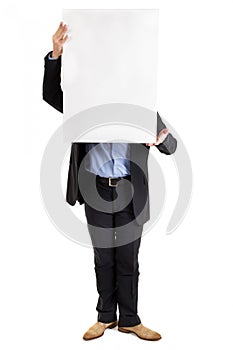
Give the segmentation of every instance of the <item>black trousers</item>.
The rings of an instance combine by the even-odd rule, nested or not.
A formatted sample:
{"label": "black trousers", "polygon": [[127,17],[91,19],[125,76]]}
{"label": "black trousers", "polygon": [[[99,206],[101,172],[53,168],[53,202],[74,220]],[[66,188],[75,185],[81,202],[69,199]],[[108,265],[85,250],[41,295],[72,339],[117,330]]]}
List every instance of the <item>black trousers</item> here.
{"label": "black trousers", "polygon": [[[89,231],[93,245],[97,289],[99,297],[96,309],[98,312],[98,322],[110,323],[117,320],[117,305],[119,309],[119,326],[134,326],[141,323],[140,319],[137,312],[138,294],[138,284],[139,272],[138,255],[143,227],[133,222],[134,218],[132,200],[125,208],[117,212],[108,213],[99,211],[85,203],[85,212]],[[96,184],[99,195],[104,199],[109,202],[110,207],[112,202],[117,196],[116,187],[111,187],[106,184],[103,184],[97,181]],[[96,243],[99,237],[102,233],[100,228],[105,228],[106,233],[103,239],[110,239],[106,248],[99,247]],[[122,245],[118,245],[118,240],[121,234],[130,236],[129,243]],[[130,224],[125,229],[124,228],[126,224]]]}

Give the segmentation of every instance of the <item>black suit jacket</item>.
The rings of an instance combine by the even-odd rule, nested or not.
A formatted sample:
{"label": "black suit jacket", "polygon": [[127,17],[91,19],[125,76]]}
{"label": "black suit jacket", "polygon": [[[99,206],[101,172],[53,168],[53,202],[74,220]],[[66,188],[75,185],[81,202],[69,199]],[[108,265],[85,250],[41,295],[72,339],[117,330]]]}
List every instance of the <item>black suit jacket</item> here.
{"label": "black suit jacket", "polygon": [[[131,182],[134,188],[133,205],[134,213],[138,224],[141,225],[150,219],[149,193],[148,190],[148,166],[147,164],[150,147],[145,144],[130,143],[130,148],[131,160],[136,159],[136,162],[130,161]],[[43,87],[43,99],[60,112],[63,113],[63,93],[61,87],[61,56],[56,60],[49,60],[48,55],[52,52],[49,52],[45,57]],[[84,204],[84,200],[79,188],[78,179],[78,174],[81,163],[86,154],[86,143],[73,142],[71,146],[71,150],[68,174],[66,196],[66,201],[71,205],[75,205],[77,200],[80,204]],[[157,146],[160,152],[168,155],[175,152],[177,145],[177,140],[169,133],[164,142]],[[157,134],[166,127],[158,112],[157,114]],[[86,173],[87,185],[88,187],[88,178],[91,174],[87,171]],[[136,163],[140,165],[139,167]]]}

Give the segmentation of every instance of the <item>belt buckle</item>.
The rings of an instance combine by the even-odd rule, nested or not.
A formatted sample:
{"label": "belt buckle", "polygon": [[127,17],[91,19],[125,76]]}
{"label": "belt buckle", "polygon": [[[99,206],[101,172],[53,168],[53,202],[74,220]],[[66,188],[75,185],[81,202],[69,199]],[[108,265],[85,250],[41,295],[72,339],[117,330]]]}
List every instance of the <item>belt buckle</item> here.
{"label": "belt buckle", "polygon": [[111,179],[115,179],[110,177],[108,178],[109,180],[109,186],[113,187],[117,187],[117,184],[115,185],[111,183]]}

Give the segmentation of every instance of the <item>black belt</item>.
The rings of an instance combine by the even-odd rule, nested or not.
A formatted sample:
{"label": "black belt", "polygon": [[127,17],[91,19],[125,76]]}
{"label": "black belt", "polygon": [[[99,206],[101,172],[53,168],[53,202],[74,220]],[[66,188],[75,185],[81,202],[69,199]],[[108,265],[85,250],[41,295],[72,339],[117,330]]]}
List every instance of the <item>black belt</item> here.
{"label": "black belt", "polygon": [[96,175],[96,179],[98,183],[99,182],[107,185],[112,187],[116,187],[118,185],[117,183],[122,179],[126,179],[130,180],[131,179],[131,175],[126,175],[128,176],[114,178],[110,177],[101,177],[98,175]]}

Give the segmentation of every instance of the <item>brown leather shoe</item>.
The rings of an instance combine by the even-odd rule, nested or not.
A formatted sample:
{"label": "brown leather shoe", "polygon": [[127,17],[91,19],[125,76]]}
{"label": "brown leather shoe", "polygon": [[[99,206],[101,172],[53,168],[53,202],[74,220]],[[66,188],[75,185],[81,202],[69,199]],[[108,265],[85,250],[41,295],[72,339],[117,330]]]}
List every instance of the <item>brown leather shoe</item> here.
{"label": "brown leather shoe", "polygon": [[121,332],[128,333],[132,333],[136,334],[139,338],[145,340],[149,340],[154,341],[159,340],[162,338],[160,334],[146,327],[141,324],[131,327],[118,327],[118,330]]}
{"label": "brown leather shoe", "polygon": [[108,323],[96,322],[93,326],[89,328],[87,332],[84,334],[83,339],[85,340],[89,340],[98,338],[102,336],[107,328],[113,328],[117,326],[118,322],[119,321],[114,321],[116,322]]}

